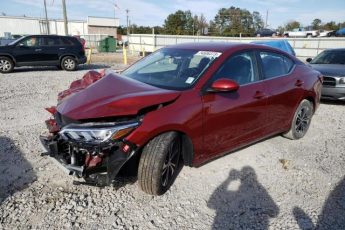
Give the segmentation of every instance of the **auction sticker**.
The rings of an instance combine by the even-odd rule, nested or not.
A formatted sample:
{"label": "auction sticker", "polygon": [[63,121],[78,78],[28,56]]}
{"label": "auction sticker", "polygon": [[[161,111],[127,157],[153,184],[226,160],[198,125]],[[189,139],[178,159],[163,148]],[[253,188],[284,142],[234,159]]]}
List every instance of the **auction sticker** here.
{"label": "auction sticker", "polygon": [[185,83],[190,84],[194,81],[195,78],[191,77],[188,77],[186,81],[185,82]]}
{"label": "auction sticker", "polygon": [[213,59],[218,57],[223,53],[211,51],[199,51],[194,55],[198,55],[210,58],[214,58]]}

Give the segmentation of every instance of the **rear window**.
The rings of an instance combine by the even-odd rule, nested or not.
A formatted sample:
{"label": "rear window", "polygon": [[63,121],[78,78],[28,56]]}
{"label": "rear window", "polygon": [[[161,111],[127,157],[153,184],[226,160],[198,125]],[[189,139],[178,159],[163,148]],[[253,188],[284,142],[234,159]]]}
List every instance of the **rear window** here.
{"label": "rear window", "polygon": [[62,40],[63,45],[74,45],[76,41],[75,40],[74,38],[72,41],[72,38],[63,37],[61,38]]}
{"label": "rear window", "polygon": [[294,65],[294,63],[290,58],[286,57],[286,56],[271,52],[260,52],[260,55],[262,62],[263,71],[266,79],[268,79],[278,77],[283,75],[287,75],[292,69]]}

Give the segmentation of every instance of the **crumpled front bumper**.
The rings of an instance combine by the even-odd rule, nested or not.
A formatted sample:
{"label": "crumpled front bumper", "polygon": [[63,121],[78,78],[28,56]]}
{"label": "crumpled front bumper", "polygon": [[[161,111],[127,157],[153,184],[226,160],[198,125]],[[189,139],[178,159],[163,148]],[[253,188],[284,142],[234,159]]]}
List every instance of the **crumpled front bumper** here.
{"label": "crumpled front bumper", "polygon": [[110,185],[122,167],[136,152],[136,147],[132,145],[129,152],[124,152],[123,148],[116,148],[116,151],[109,152],[111,153],[103,159],[102,164],[96,167],[89,167],[73,165],[66,162],[63,155],[60,150],[58,141],[55,140],[50,137],[40,136],[40,141],[44,149],[45,153],[42,155],[49,155],[54,163],[65,172],[70,175],[76,175],[79,177],[83,177],[87,182],[87,184],[98,186],[105,186]]}

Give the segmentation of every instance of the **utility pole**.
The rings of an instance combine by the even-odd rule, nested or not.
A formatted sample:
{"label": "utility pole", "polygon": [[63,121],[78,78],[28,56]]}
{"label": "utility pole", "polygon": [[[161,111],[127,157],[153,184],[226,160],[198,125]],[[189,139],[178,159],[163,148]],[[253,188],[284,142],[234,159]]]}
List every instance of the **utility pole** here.
{"label": "utility pole", "polygon": [[129,27],[129,9],[126,9],[127,25],[127,36],[128,36],[130,32]]}
{"label": "utility pole", "polygon": [[47,14],[46,0],[44,0],[45,17],[46,23],[47,34],[50,34],[49,22]]}
{"label": "utility pole", "polygon": [[267,25],[268,21],[268,9],[266,13],[265,27],[266,29],[268,25],[268,23]]}
{"label": "utility pole", "polygon": [[65,0],[62,0],[63,14],[64,19],[64,23],[65,35],[68,35],[68,25],[67,16],[66,5]]}

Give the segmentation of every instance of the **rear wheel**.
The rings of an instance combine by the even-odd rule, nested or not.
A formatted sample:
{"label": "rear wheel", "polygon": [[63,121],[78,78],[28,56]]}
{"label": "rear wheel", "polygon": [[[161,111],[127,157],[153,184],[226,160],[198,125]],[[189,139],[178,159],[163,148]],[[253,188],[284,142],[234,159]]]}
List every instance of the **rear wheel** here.
{"label": "rear wheel", "polygon": [[8,73],[12,72],[13,68],[14,68],[14,64],[12,60],[10,58],[6,57],[2,57],[4,56],[0,57],[0,72],[3,73]]}
{"label": "rear wheel", "polygon": [[302,138],[307,132],[309,128],[313,113],[313,106],[311,102],[307,100],[303,100],[298,107],[295,112],[292,122],[290,130],[286,133],[282,135],[285,137],[294,140]]}
{"label": "rear wheel", "polygon": [[182,144],[181,137],[178,133],[174,132],[169,132],[160,135],[151,140],[144,148],[141,157],[139,164],[138,175],[138,180],[140,188],[144,191],[149,194],[156,195],[161,195],[165,193],[170,187],[173,183],[177,176],[182,166],[181,162],[181,158]]}
{"label": "rear wheel", "polygon": [[70,56],[66,56],[68,57],[64,57],[61,62],[61,66],[64,70],[69,71],[74,71],[77,67],[77,63],[75,59],[76,58],[74,58]]}

